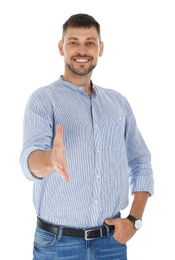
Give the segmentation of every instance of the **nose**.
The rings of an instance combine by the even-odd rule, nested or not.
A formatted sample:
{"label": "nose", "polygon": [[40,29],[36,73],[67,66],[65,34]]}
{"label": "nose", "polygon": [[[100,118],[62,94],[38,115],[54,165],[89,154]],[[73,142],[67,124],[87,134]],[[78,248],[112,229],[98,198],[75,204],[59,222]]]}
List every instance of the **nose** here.
{"label": "nose", "polygon": [[78,55],[82,56],[87,55],[88,52],[85,46],[79,46],[79,47],[76,52],[77,54]]}

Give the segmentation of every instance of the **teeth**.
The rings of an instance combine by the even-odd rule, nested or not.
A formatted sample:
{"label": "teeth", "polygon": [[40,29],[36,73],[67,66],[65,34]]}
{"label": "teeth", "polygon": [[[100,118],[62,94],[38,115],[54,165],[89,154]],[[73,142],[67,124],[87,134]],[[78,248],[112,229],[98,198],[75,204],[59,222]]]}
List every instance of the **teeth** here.
{"label": "teeth", "polygon": [[78,62],[87,62],[89,60],[80,59],[75,60]]}

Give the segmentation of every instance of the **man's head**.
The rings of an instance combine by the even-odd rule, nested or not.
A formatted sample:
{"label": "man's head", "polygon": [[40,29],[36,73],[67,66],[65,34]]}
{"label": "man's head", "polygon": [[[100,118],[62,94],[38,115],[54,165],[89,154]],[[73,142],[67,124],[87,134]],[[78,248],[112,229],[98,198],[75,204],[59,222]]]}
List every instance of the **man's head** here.
{"label": "man's head", "polygon": [[96,66],[97,65],[98,57],[102,56],[103,50],[103,44],[101,40],[100,33],[100,25],[93,17],[86,14],[80,14],[76,14],[71,16],[63,25],[63,29],[62,38],[58,45],[59,51],[62,56],[64,56],[65,64],[65,73],[70,75],[74,74],[75,75],[82,76],[91,75],[91,73]]}
{"label": "man's head", "polygon": [[99,36],[99,40],[101,41],[100,30],[100,26],[98,22],[91,16],[87,14],[81,13],[70,16],[70,18],[63,24],[62,39],[63,41],[66,32],[68,28],[88,28],[95,27]]}

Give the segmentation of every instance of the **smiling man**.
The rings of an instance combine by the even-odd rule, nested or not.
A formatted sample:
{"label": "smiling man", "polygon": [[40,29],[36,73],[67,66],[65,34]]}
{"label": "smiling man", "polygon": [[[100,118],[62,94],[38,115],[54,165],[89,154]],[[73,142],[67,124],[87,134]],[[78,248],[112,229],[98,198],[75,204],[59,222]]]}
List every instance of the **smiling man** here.
{"label": "smiling man", "polygon": [[[35,233],[33,255],[33,260],[55,260],[59,259],[86,260],[127,260],[127,243],[142,226],[142,218],[148,198],[153,194],[154,185],[150,153],[138,128],[131,107],[125,97],[113,89],[105,89],[93,83],[91,79],[92,73],[98,62],[98,58],[102,56],[104,47],[100,34],[100,25],[92,16],[85,14],[74,14],[63,25],[62,39],[58,44],[59,52],[64,58],[65,67],[63,75],[57,80],[49,85],[40,88],[31,95],[27,103],[24,118],[24,128],[23,145],[20,160],[22,169],[26,177],[33,182],[33,199],[37,217],[37,224]],[[129,216],[121,217],[121,211],[128,206],[129,190],[133,195],[132,207],[129,211]]]}
{"label": "smiling man", "polygon": [[[69,26],[69,21],[64,24],[62,39],[63,40],[59,42],[58,47],[61,55],[64,56],[65,64],[65,72],[62,78],[66,81],[70,82],[78,86],[83,86],[86,92],[90,95],[92,94],[92,88],[91,77],[93,69],[97,66],[98,57],[101,57],[103,52],[103,43],[100,38],[100,27],[96,26],[97,27],[90,25],[86,24],[84,28],[80,27],[73,27],[73,25]],[[82,23],[84,21],[82,16]]]}

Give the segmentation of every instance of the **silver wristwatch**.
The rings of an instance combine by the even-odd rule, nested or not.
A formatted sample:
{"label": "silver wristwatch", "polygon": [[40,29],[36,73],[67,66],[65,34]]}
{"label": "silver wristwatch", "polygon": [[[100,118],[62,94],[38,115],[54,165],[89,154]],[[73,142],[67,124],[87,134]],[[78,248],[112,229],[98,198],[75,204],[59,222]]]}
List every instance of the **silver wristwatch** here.
{"label": "silver wristwatch", "polygon": [[131,215],[128,215],[127,219],[128,219],[132,222],[133,222],[134,227],[137,231],[138,230],[142,227],[142,220],[140,219],[138,219]]}

